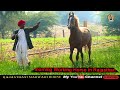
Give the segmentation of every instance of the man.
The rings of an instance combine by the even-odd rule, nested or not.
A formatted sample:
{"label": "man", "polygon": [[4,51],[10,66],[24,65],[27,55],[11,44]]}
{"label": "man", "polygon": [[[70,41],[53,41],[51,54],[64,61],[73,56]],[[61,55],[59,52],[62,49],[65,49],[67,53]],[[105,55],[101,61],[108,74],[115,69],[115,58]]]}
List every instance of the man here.
{"label": "man", "polygon": [[18,23],[19,29],[15,31],[14,32],[12,37],[11,38],[12,40],[16,39],[15,40],[13,48],[13,51],[17,52],[16,53],[17,63],[18,63],[20,67],[25,67],[30,66],[30,62],[27,56],[28,55],[28,51],[26,50],[34,48],[33,47],[33,45],[29,35],[29,33],[34,31],[35,30],[39,27],[40,22],[39,22],[34,26],[29,28],[25,28],[25,26],[26,22],[24,20],[20,20]]}

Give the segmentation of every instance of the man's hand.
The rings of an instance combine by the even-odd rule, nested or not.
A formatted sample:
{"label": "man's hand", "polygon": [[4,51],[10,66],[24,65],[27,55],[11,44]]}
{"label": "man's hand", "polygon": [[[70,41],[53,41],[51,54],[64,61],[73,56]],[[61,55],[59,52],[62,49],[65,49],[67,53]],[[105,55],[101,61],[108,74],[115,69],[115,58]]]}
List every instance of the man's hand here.
{"label": "man's hand", "polygon": [[37,24],[39,27],[40,23],[40,22],[38,22]]}
{"label": "man's hand", "polygon": [[18,37],[18,34],[13,34],[11,37],[12,41],[13,40]]}

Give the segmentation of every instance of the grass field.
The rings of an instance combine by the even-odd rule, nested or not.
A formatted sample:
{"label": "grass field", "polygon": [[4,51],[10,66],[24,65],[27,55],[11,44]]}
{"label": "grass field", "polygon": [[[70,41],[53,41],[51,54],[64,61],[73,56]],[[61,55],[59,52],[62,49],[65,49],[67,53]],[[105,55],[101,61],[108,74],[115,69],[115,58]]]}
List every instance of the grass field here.
{"label": "grass field", "polygon": [[[60,52],[56,54],[48,55],[45,57],[41,58],[37,55],[30,57],[31,64],[30,68],[26,69],[20,69],[17,64],[16,61],[12,61],[7,58],[3,60],[0,61],[0,75],[77,75],[81,74],[88,75],[98,75],[113,74],[120,75],[120,58],[119,60],[120,54],[120,42],[113,42],[115,43],[111,43],[103,45],[96,45],[92,47],[92,55],[91,53],[92,62],[89,66],[88,61],[88,54],[84,52],[84,64],[83,68],[90,68],[88,67],[95,68],[114,68],[119,72],[115,73],[97,73],[93,72],[89,73],[85,72],[68,72],[70,73],[61,72],[57,73],[59,72],[32,72],[33,69],[38,67],[43,68],[55,68],[55,67],[59,68],[63,67],[64,68],[73,68],[73,66],[70,60],[69,59],[69,50],[65,52]],[[54,39],[52,38],[41,38],[39,39],[33,39],[32,38],[34,46],[38,41],[41,42],[46,42],[44,47],[48,47],[49,45],[53,45],[54,43],[53,44]],[[111,40],[120,39],[120,37],[116,36],[111,36],[109,37],[93,37],[93,42],[94,42],[98,40],[102,42],[106,39]],[[61,42],[62,43],[67,45],[64,46],[70,45],[68,43],[68,38],[63,39],[59,38],[56,38],[56,45],[58,44],[58,45],[62,46]],[[81,57],[77,63],[75,59],[76,52],[74,52],[73,58],[75,63],[76,63],[76,67],[74,68],[81,68]],[[0,40],[0,42],[4,43],[12,42],[14,41],[8,40]]]}

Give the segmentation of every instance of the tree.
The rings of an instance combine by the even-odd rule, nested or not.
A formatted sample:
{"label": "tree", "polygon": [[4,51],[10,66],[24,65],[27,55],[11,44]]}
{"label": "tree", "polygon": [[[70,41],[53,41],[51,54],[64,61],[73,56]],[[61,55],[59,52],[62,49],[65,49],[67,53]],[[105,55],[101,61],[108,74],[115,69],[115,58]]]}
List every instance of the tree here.
{"label": "tree", "polygon": [[52,27],[54,26],[52,25],[58,24],[58,17],[55,12],[56,11],[41,11],[38,13],[34,13],[34,11],[32,12],[27,13],[24,11],[0,11],[0,34],[1,34],[3,39],[8,35],[14,31],[14,30],[18,29],[17,23],[20,19],[24,19],[26,22],[26,26],[29,27],[35,25],[39,20],[41,23],[41,24],[39,28],[35,31],[34,30],[33,35],[35,38],[38,33],[43,33],[43,32],[47,34],[51,32],[50,31],[49,28]]}
{"label": "tree", "polygon": [[[103,13],[102,11],[100,15],[101,17],[101,21],[102,25],[107,27],[106,31],[107,31],[106,35],[120,35],[120,11],[103,11]],[[108,15],[111,14],[115,17],[113,22],[110,22],[108,19]]]}
{"label": "tree", "polygon": [[52,26],[58,24],[58,18],[55,12],[51,11],[42,11],[38,13],[31,13],[27,14],[29,15],[29,18],[26,24],[28,26],[29,26],[33,25],[39,21],[41,22],[40,27],[36,30],[33,32],[33,37],[35,38],[38,36],[36,36],[39,32],[39,34],[45,32],[43,33],[48,34],[48,31],[50,34],[49,28],[52,27],[54,27]]}
{"label": "tree", "polygon": [[[2,36],[3,40],[5,37],[5,36],[9,34],[8,32],[11,31],[15,30],[13,29],[18,25],[15,25],[16,22],[21,16],[22,15],[26,14],[22,11],[0,11],[0,32]],[[18,17],[19,17],[19,18],[18,19]]]}

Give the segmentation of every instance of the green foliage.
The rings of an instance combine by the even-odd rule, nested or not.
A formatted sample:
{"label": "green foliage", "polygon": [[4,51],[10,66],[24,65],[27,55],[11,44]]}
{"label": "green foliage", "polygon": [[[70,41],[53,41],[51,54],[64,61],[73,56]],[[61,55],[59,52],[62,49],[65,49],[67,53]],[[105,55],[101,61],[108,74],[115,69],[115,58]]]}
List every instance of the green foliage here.
{"label": "green foliage", "polygon": [[69,11],[56,11],[56,13],[59,17],[59,23],[62,25],[67,25],[68,23],[68,17]]}
{"label": "green foliage", "polygon": [[15,30],[17,28],[17,24],[16,24],[20,18],[22,19],[24,15],[25,18],[25,12],[23,11],[5,11],[4,15],[2,10],[1,12],[0,10],[0,33],[2,36],[2,38],[6,38],[10,33],[11,35],[11,32]]}
{"label": "green foliage", "polygon": [[58,17],[55,12],[47,11],[42,11],[38,13],[31,13],[29,16],[29,20],[27,22],[26,26],[29,26],[27,27],[32,26],[35,24],[40,21],[41,23],[40,22],[40,26],[35,32],[34,30],[33,34],[38,34],[39,32],[39,34],[43,33],[47,34],[51,31],[50,30],[49,28],[54,26],[53,25],[59,24],[58,23]]}
{"label": "green foliage", "polygon": [[58,24],[58,17],[55,12],[51,11],[53,12],[47,11],[40,11],[39,13],[35,13],[31,12],[27,13],[24,11],[5,11],[5,13],[2,12],[4,11],[0,11],[0,32],[1,38],[5,38],[10,37],[10,36],[14,30],[18,29],[19,27],[18,28],[17,23],[20,19],[24,19],[26,22],[26,26],[29,27],[33,26],[34,25],[38,22],[40,21],[41,22],[40,26],[37,30],[33,32],[34,36],[39,33],[40,34],[42,32],[46,33],[45,34],[49,32],[50,32],[49,29],[49,27],[53,27],[51,26]]}

